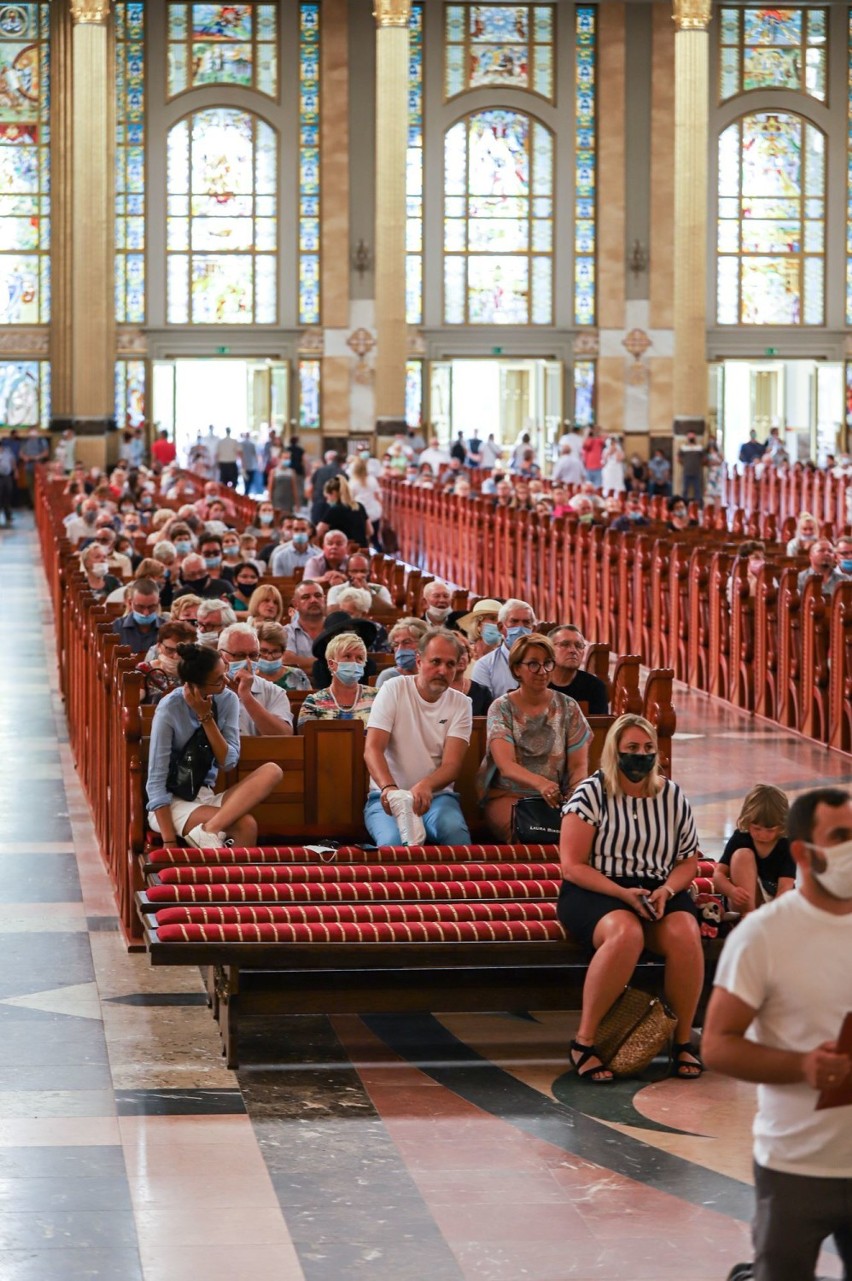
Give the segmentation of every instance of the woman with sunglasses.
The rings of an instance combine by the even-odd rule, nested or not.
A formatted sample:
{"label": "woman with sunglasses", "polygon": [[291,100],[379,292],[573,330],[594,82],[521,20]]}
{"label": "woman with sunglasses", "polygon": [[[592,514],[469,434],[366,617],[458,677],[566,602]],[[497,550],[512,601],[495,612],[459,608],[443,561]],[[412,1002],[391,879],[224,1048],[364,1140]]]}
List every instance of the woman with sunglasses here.
{"label": "woman with sunglasses", "polygon": [[554,647],[547,637],[536,632],[518,639],[509,652],[509,669],[519,686],[496,700],[489,709],[487,723],[487,751],[479,777],[486,821],[498,842],[511,842],[513,810],[518,798],[534,795],[542,797],[554,810],[554,819],[564,799],[587,774],[590,728],[576,700],[548,687],[555,665]]}

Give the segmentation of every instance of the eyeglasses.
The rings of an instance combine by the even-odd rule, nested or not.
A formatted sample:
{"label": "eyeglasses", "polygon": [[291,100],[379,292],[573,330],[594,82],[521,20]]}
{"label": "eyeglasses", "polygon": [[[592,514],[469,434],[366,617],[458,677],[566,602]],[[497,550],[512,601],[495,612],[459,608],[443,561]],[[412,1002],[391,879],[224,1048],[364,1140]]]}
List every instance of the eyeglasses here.
{"label": "eyeglasses", "polygon": [[177,647],[168,645],[162,642],[160,648],[165,655],[171,658],[177,658],[179,652]]}
{"label": "eyeglasses", "polygon": [[554,648],[556,648],[583,653],[585,649],[585,641],[554,641]]}
{"label": "eyeglasses", "polygon": [[550,659],[543,661],[535,660],[531,660],[519,663],[518,666],[523,666],[527,668],[531,674],[538,674],[542,672],[549,675],[555,668],[555,662]]}
{"label": "eyeglasses", "polygon": [[283,649],[272,649],[261,646],[259,653],[260,658],[267,660],[279,660],[283,654]]}
{"label": "eyeglasses", "polygon": [[221,652],[228,655],[229,658],[235,661],[244,661],[242,660],[256,661],[258,657],[258,651],[244,652],[237,652],[224,649]]}

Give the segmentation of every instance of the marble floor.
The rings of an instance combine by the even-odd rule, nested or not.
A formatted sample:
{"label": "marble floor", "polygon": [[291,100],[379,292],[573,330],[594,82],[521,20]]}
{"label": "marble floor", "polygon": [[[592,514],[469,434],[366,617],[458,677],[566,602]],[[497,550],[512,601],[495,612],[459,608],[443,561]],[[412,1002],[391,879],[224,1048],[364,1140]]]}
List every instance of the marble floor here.
{"label": "marble floor", "polygon": [[[151,969],[144,954],[127,954],[69,749],[55,671],[50,608],[31,522],[0,533],[0,747],[6,766],[0,778],[0,1278],[4,1281],[343,1281],[362,1277],[377,1281],[658,1281],[721,1281],[735,1261],[749,1257],[751,1089],[707,1073],[699,1082],[625,1082],[604,1091],[580,1086],[565,1068],[573,1018],[551,1013],[310,1018],[246,1030],[243,1069],[226,1071],[199,977],[188,970]],[[676,772],[695,808],[705,851],[719,853],[748,785],[767,780],[794,792],[824,781],[849,779],[849,761],[679,689]],[[837,1258],[824,1253],[822,1275],[840,1277]]]}

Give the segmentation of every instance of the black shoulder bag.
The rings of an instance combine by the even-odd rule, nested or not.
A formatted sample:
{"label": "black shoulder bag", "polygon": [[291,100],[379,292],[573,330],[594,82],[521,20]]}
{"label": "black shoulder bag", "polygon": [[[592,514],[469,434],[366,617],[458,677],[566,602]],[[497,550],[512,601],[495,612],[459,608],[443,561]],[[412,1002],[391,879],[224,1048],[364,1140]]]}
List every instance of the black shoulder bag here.
{"label": "black shoulder bag", "polygon": [[[172,748],[169,770],[166,782],[166,786],[173,796],[186,801],[191,801],[195,799],[215,761],[215,756],[204,729],[203,725],[199,725],[182,749]],[[218,724],[215,701],[211,701],[213,720]]]}

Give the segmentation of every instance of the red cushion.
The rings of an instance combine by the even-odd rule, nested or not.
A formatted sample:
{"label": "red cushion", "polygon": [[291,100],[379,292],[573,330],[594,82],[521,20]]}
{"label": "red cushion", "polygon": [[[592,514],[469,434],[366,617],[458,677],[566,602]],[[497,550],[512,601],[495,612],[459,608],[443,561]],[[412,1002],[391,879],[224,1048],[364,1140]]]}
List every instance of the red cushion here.
{"label": "red cushion", "polygon": [[314,882],[324,883],[459,880],[517,879],[522,880],[553,879],[559,876],[558,865],[553,863],[495,863],[402,865],[353,865],[305,864],[216,866],[164,868],[158,873],[159,884],[186,884],[284,882],[292,884]]}
{"label": "red cushion", "polygon": [[150,886],[147,898],[153,903],[250,903],[273,902],[288,903],[389,901],[387,902],[514,899],[556,899],[560,884],[557,880],[503,881],[462,882],[458,881],[430,882],[325,883],[315,882],[303,884],[281,883],[162,885]]}
{"label": "red cushion", "polygon": [[157,926],[177,924],[194,924],[265,923],[284,922],[305,924],[323,922],[467,921],[480,920],[556,920],[556,905],[552,902],[508,902],[363,904],[179,906],[160,909],[155,915]]}
{"label": "red cushion", "polygon": [[241,847],[200,850],[196,848],[166,847],[151,850],[149,860],[152,864],[177,866],[287,863],[385,863],[456,862],[479,861],[555,860],[559,854],[556,845],[505,845],[477,844],[466,846],[385,846],[367,850],[357,845],[345,845],[332,852],[322,855],[304,845],[288,846]]}
{"label": "red cushion", "polygon": [[266,924],[200,924],[168,925],[157,930],[160,942],[249,942],[320,943],[324,944],[393,942],[404,943],[523,941],[533,942],[564,941],[566,936],[559,921],[547,922],[526,921],[462,922],[327,923],[303,924],[270,923]]}

